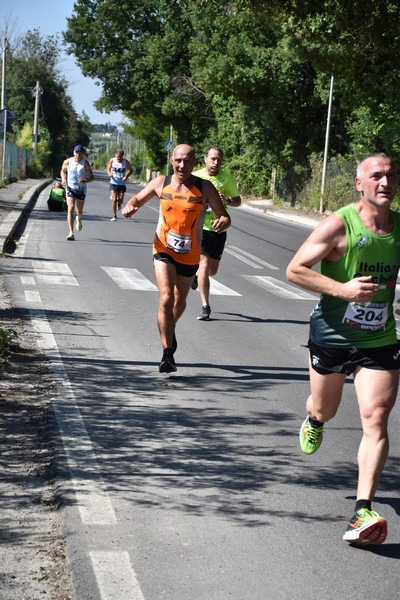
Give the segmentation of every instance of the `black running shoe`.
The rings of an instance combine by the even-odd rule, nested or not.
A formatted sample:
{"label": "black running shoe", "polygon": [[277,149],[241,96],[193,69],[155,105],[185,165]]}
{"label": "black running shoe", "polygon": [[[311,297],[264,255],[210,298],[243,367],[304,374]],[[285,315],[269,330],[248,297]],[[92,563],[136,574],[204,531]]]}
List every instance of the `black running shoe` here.
{"label": "black running shoe", "polygon": [[177,370],[175,363],[175,361],[173,356],[173,352],[172,348],[168,348],[164,349],[163,355],[159,368],[159,372],[162,373],[167,373],[176,372]]}
{"label": "black running shoe", "polygon": [[194,290],[196,290],[198,287],[198,280],[197,275],[195,275],[191,285],[191,289]]}
{"label": "black running shoe", "polygon": [[209,305],[203,305],[200,313],[198,317],[196,318],[199,320],[209,320],[211,311],[211,309]]}

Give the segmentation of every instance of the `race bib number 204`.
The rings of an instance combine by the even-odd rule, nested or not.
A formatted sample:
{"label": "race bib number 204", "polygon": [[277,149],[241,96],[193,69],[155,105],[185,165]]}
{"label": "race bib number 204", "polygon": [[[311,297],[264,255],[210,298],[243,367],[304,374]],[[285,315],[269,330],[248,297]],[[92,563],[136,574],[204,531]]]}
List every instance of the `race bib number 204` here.
{"label": "race bib number 204", "polygon": [[349,303],[343,319],[343,322],[358,329],[374,332],[385,329],[385,327],[388,316],[388,302],[375,303],[371,302],[369,303]]}

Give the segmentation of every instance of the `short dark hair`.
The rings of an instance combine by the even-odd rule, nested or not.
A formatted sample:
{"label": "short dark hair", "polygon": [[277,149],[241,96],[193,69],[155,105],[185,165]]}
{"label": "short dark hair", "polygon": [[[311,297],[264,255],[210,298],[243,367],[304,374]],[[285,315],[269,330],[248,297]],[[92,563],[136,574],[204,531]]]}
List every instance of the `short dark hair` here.
{"label": "short dark hair", "polygon": [[214,150],[218,151],[221,155],[222,159],[224,155],[224,154],[221,148],[220,148],[216,146],[209,146],[205,152],[204,156],[208,156],[210,150]]}

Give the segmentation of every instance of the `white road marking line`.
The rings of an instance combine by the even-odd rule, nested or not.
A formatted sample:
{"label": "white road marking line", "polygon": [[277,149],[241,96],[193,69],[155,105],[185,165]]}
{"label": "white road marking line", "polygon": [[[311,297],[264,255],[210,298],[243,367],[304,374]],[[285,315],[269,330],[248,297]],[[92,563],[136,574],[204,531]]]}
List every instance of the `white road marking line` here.
{"label": "white road marking line", "polygon": [[15,253],[14,251],[14,256],[20,258],[24,257],[25,253],[26,245],[30,234],[34,225],[34,223],[28,221],[23,234],[21,236],[17,244],[17,247]]}
{"label": "white road marking line", "polygon": [[[263,267],[266,267],[272,270],[279,270],[279,268],[271,264],[266,262],[259,258],[237,247],[229,245],[230,246],[226,246],[225,251],[253,267],[254,268],[259,269]],[[246,260],[248,259],[242,257],[247,257],[252,260]],[[253,264],[257,262],[259,264]]]}
{"label": "white road marking line", "polygon": [[65,263],[37,260],[32,260],[33,267],[37,280],[43,283],[47,284],[60,285],[79,286],[79,284],[68,265]]}
{"label": "white road marking line", "polygon": [[224,285],[218,281],[210,277],[209,279],[210,281],[210,294],[214,295],[237,296],[241,296],[241,294],[235,291]]}
{"label": "white road marking line", "polygon": [[24,291],[26,301],[32,303],[41,303],[41,299],[40,294],[38,291],[29,290],[25,290],[25,293]]}
{"label": "white road marking line", "polygon": [[29,310],[33,329],[37,337],[38,346],[53,362],[52,369],[58,375],[61,386],[60,390],[53,400],[53,404],[71,476],[71,480],[82,522],[88,525],[108,525],[118,523],[110,498],[104,489],[104,483],[99,470],[91,442],[81,414],[76,402],[73,391],[59,353],[56,341],[44,310]]}
{"label": "white road marking line", "polygon": [[157,286],[141,274],[137,269],[131,268],[103,267],[100,268],[103,269],[116,284],[122,289],[145,291],[157,291]]}
{"label": "white road marking line", "polygon": [[28,276],[20,276],[21,284],[24,285],[32,285],[32,286],[36,285],[36,283],[34,277]]}
{"label": "white road marking line", "polygon": [[132,566],[128,552],[124,551],[119,552],[93,551],[89,554],[94,570],[97,582],[102,600],[145,600],[142,592],[135,572]]}
{"label": "white road marking line", "polygon": [[244,275],[243,277],[249,281],[254,283],[260,287],[277,296],[287,299],[312,300],[317,302],[318,296],[309,293],[301,289],[268,276],[248,276]]}

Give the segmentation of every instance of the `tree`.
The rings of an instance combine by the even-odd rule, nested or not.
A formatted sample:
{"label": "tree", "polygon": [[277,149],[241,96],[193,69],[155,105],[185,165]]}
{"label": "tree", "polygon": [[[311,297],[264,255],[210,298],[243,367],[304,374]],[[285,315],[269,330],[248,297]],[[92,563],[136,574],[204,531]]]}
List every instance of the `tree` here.
{"label": "tree", "polygon": [[13,127],[16,134],[23,129],[25,123],[33,123],[35,101],[33,92],[38,80],[43,92],[40,96],[40,104],[39,127],[42,138],[46,138],[50,148],[49,167],[52,171],[57,172],[62,161],[76,143],[88,143],[91,126],[87,117],[80,119],[74,110],[71,98],[67,92],[68,82],[61,76],[59,68],[60,48],[58,40],[54,36],[42,37],[39,30],[27,31],[24,36],[15,40],[10,46],[7,59],[7,87],[8,107],[14,115]]}
{"label": "tree", "polygon": [[206,143],[219,143],[225,149],[226,165],[235,169],[243,191],[264,194],[269,190],[269,178],[273,168],[282,173],[281,183],[292,203],[311,172],[311,157],[323,151],[330,77],[335,76],[335,91],[330,140],[331,154],[342,155],[366,149],[380,149],[396,154],[400,148],[400,113],[397,100],[400,78],[400,6],[392,0],[383,5],[372,0],[326,0],[322,3],[316,0],[169,0],[76,0],[65,37],[69,51],[75,55],[85,75],[99,79],[104,87],[97,107],[106,110],[121,109],[132,123],[132,134],[145,140],[152,163],[160,168],[165,158],[163,143],[167,138],[169,126],[173,125],[178,142],[190,142],[201,156]]}
{"label": "tree", "polygon": [[[51,151],[46,136],[43,136],[39,142],[38,145],[37,153],[33,155],[32,159],[29,165],[29,170],[28,174],[32,177],[38,177],[49,176],[51,173],[51,168],[49,159],[51,155]],[[32,150],[32,139],[33,129],[30,123],[25,123],[18,135],[16,141],[17,145],[28,150]]]}
{"label": "tree", "polygon": [[171,124],[179,141],[195,141],[202,138],[209,124],[202,94],[194,99],[181,84],[184,78],[190,78],[188,43],[194,32],[182,2],[178,0],[150,0],[138,2],[130,0],[124,0],[116,4],[114,0],[103,0],[99,2],[88,0],[77,0],[74,13],[68,20],[68,28],[64,36],[69,52],[75,55],[84,75],[99,79],[102,83],[102,94],[96,106],[99,110],[122,110],[132,122],[135,136],[139,134],[151,150],[153,159],[160,168],[165,161],[164,143]]}

